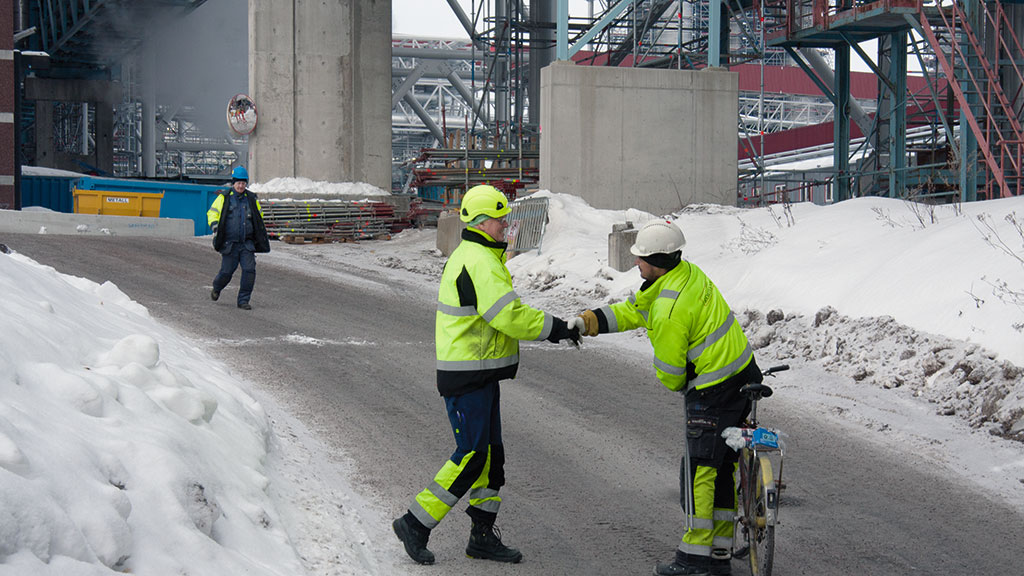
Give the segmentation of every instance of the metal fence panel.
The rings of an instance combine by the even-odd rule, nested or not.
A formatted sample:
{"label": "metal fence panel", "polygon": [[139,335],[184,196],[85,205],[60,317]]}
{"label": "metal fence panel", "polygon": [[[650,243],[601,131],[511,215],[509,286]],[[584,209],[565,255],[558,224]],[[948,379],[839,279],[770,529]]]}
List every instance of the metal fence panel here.
{"label": "metal fence panel", "polygon": [[525,198],[514,201],[510,205],[511,212],[506,218],[509,223],[509,227],[506,234],[510,252],[524,252],[535,249],[540,252],[547,219],[549,198]]}

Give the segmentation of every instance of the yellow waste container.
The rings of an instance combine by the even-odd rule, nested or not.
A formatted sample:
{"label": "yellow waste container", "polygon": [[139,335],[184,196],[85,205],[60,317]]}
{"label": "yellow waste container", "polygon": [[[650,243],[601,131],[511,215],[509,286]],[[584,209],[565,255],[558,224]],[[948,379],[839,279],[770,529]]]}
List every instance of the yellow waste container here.
{"label": "yellow waste container", "polygon": [[127,216],[160,217],[160,206],[163,193],[144,193],[119,191],[83,190],[75,188],[73,192],[75,213]]}

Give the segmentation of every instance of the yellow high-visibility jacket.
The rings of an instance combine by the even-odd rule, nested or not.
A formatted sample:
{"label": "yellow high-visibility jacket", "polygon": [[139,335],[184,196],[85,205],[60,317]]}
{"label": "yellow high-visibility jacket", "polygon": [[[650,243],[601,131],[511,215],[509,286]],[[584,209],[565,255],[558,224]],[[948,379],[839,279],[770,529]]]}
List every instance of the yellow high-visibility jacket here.
{"label": "yellow high-visibility jacket", "polygon": [[553,316],[523,304],[513,289],[510,273],[505,265],[507,243],[495,241],[484,233],[474,228],[468,228],[462,232],[462,241],[446,262],[439,287],[435,327],[438,389],[442,396],[459,395],[499,380],[514,378],[519,363],[519,340],[543,340],[552,333]]}
{"label": "yellow high-visibility jacket", "polygon": [[645,326],[654,349],[657,376],[664,386],[673,391],[703,389],[717,384],[742,371],[751,362],[752,351],[741,327],[718,289],[697,265],[684,261],[652,283],[645,283],[638,294],[625,301],[595,310],[601,332],[621,332]]}

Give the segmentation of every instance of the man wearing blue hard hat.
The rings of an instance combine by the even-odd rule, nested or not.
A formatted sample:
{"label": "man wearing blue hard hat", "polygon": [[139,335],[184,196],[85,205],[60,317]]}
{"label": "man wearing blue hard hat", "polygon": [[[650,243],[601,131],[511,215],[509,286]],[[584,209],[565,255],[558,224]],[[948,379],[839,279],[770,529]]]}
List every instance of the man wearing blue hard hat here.
{"label": "man wearing blue hard hat", "polygon": [[235,270],[241,265],[242,273],[237,300],[238,309],[251,310],[250,299],[255,283],[255,253],[266,253],[270,251],[269,239],[263,220],[262,210],[256,195],[247,189],[248,173],[242,165],[233,168],[231,188],[220,192],[208,211],[208,222],[214,233],[213,246],[222,256],[221,267],[213,282],[210,299],[217,301],[221,292],[231,280]]}

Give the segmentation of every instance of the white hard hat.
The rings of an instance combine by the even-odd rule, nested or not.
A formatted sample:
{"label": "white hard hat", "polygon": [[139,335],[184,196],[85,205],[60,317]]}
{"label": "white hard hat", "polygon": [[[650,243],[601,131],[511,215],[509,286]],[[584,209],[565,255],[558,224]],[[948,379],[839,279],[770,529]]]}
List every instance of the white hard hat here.
{"label": "white hard hat", "polygon": [[679,251],[684,247],[686,242],[683,233],[677,225],[671,222],[663,220],[653,220],[644,225],[637,234],[636,240],[630,250],[633,255],[643,257],[658,253],[669,254]]}

